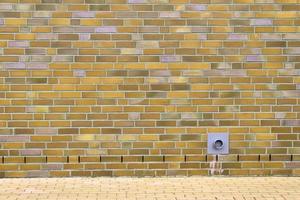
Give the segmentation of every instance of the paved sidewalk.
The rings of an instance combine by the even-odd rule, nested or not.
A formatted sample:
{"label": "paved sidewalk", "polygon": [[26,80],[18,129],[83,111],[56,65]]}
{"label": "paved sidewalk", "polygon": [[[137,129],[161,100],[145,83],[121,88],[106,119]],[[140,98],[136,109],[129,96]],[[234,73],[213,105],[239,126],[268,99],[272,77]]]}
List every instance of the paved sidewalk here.
{"label": "paved sidewalk", "polygon": [[65,199],[72,200],[99,199],[104,200],[144,200],[148,199],[167,200],[181,200],[179,199],[191,200],[197,199],[210,200],[300,200],[300,177],[207,177],[184,177],[182,178],[35,178],[29,179],[0,179],[0,200],[15,200],[20,199],[37,200],[46,199],[51,200],[55,199],[63,200]]}

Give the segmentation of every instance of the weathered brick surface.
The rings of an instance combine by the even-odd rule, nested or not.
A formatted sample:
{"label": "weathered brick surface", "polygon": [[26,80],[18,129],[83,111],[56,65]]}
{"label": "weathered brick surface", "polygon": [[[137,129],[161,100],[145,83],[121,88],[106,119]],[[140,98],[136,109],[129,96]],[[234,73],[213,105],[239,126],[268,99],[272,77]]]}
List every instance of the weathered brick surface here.
{"label": "weathered brick surface", "polygon": [[[159,0],[155,1],[143,0],[113,1],[105,0],[5,0],[0,2],[0,159],[1,177],[82,176],[144,176],[191,175],[299,175],[300,149],[300,95],[299,91],[300,57],[300,0]],[[206,142],[210,132],[230,132],[230,154],[222,156],[207,155]]]}

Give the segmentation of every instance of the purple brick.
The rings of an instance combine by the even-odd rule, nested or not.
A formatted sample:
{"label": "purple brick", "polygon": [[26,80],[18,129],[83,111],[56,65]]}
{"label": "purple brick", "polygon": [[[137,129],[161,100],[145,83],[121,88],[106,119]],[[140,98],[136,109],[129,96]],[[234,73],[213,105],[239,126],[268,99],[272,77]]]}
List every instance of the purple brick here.
{"label": "purple brick", "polygon": [[223,73],[226,77],[227,75],[230,76],[245,76],[247,75],[247,71],[242,69],[235,69],[231,70],[225,70],[225,73]]}
{"label": "purple brick", "polygon": [[57,34],[47,33],[40,33],[36,34],[36,39],[44,40],[48,40],[52,39],[53,40],[57,40]]}
{"label": "purple brick", "polygon": [[30,45],[28,41],[9,41],[8,44],[9,47],[29,47],[29,45]]}
{"label": "purple brick", "polygon": [[5,65],[5,69],[25,69],[26,67],[25,68],[25,63],[19,62],[17,63],[6,63]]}
{"label": "purple brick", "polygon": [[186,6],[186,10],[199,11],[203,11],[207,10],[207,6],[205,5],[197,4],[193,4],[195,5],[188,5]]}
{"label": "purple brick", "polygon": [[[161,84],[165,83],[168,83],[168,78],[166,77],[156,77],[155,80],[155,82],[153,80],[147,79],[146,78],[145,82],[149,83],[163,83]],[[165,76],[162,74],[160,75],[156,75],[159,76]],[[163,95],[162,93],[161,95]]]}
{"label": "purple brick", "polygon": [[283,37],[284,39],[299,40],[300,36],[300,34],[298,33],[286,33],[288,34],[284,34]]}
{"label": "purple brick", "polygon": [[284,119],[286,117],[286,113],[285,113],[279,112],[281,113],[275,113],[275,118],[278,119]]}
{"label": "purple brick", "polygon": [[30,139],[29,136],[0,136],[0,142],[29,142]]}
{"label": "purple brick", "polygon": [[203,70],[203,75],[206,76],[246,76],[247,74],[246,70],[242,70],[238,69],[230,70],[217,69],[215,70]]}
{"label": "purple brick", "polygon": [[48,63],[27,63],[27,69],[48,69]]}
{"label": "purple brick", "polygon": [[286,165],[287,168],[295,168],[299,169],[300,167],[300,162],[287,162]]}
{"label": "purple brick", "polygon": [[262,57],[263,56],[255,55],[250,55],[246,57],[246,61],[251,62],[259,62],[264,61]]}
{"label": "purple brick", "polygon": [[53,32],[58,33],[70,33],[74,32],[74,28],[72,27],[53,27]]}
{"label": "purple brick", "polygon": [[176,18],[180,17],[180,13],[178,12],[164,11],[162,12],[160,12],[159,16],[165,18]]}
{"label": "purple brick", "polygon": [[281,34],[275,33],[261,33],[260,36],[261,36],[260,39],[267,40],[281,40]]}
{"label": "purple brick", "polygon": [[79,33],[91,33],[95,32],[95,28],[93,27],[86,27],[82,26],[84,27],[76,27],[74,28],[74,32]]}
{"label": "purple brick", "polygon": [[147,1],[145,0],[128,0],[129,5],[130,4],[141,3],[147,3]]}
{"label": "purple brick", "polygon": [[73,56],[72,56],[66,55],[68,56],[56,56],[52,57],[54,63],[55,62],[73,62]]}
{"label": "purple brick", "polygon": [[75,18],[94,18],[95,17],[95,13],[93,12],[85,11],[81,11],[83,12],[76,12],[72,13],[72,17]]}
{"label": "purple brick", "polygon": [[131,120],[138,120],[140,118],[140,114],[135,112],[131,112],[133,113],[128,113],[128,119]]}
{"label": "purple brick", "polygon": [[282,123],[283,126],[300,126],[300,120],[283,120]]}
{"label": "purple brick", "polygon": [[168,70],[154,70],[150,72],[150,76],[155,76],[164,77],[171,76],[171,72]]}
{"label": "purple brick", "polygon": [[73,73],[74,76],[77,77],[85,77],[86,75],[86,71],[84,70],[74,70]]}
{"label": "purple brick", "polygon": [[141,12],[140,15],[142,18],[157,18],[159,14],[158,12]]}
{"label": "purple brick", "polygon": [[199,36],[199,40],[207,40],[207,34],[200,34]]}
{"label": "purple brick", "polygon": [[29,62],[30,60],[30,56],[19,56],[19,62]]}
{"label": "purple brick", "polygon": [[30,113],[35,112],[35,107],[26,107],[25,110],[25,112],[29,112]]}
{"label": "purple brick", "polygon": [[224,70],[203,70],[203,75],[206,76],[220,76],[224,75]]}
{"label": "purple brick", "polygon": [[96,28],[95,32],[96,30],[96,32],[105,33],[113,33],[117,32],[116,27],[112,26],[103,26],[105,27],[100,27]]}
{"label": "purple brick", "polygon": [[54,135],[58,133],[58,130],[54,128],[38,128],[40,129],[35,129],[35,133],[38,135]]}
{"label": "purple brick", "polygon": [[3,25],[4,24],[4,20],[2,19],[0,19],[0,25]]}
{"label": "purple brick", "polygon": [[30,28],[28,27],[20,27],[20,33],[26,33],[30,32]]}
{"label": "purple brick", "polygon": [[244,34],[230,34],[228,37],[229,40],[247,40],[248,38],[248,36]]}
{"label": "purple brick", "polygon": [[63,169],[63,164],[43,164],[42,167],[43,170],[59,170]]}
{"label": "purple brick", "polygon": [[90,38],[90,34],[80,34],[79,37],[80,40],[89,40]]}
{"label": "purple brick", "polygon": [[9,136],[1,136],[0,134],[0,142],[6,142],[7,141],[7,137]]}
{"label": "purple brick", "polygon": [[22,156],[37,156],[41,155],[41,150],[33,149],[24,149],[26,150],[22,150],[20,151]]}
{"label": "purple brick", "polygon": [[300,56],[300,47],[295,47],[291,48],[287,48],[285,51],[285,53],[290,54],[299,54]]}
{"label": "purple brick", "polygon": [[180,56],[175,56],[169,55],[171,56],[161,56],[160,59],[161,62],[166,62],[164,63],[171,62],[180,62]]}
{"label": "purple brick", "polygon": [[273,23],[271,19],[252,19],[250,24],[254,26],[269,26],[273,24]]}
{"label": "purple brick", "polygon": [[13,4],[2,4],[1,2],[0,6],[0,10],[12,10],[13,9],[13,5],[12,7]]}

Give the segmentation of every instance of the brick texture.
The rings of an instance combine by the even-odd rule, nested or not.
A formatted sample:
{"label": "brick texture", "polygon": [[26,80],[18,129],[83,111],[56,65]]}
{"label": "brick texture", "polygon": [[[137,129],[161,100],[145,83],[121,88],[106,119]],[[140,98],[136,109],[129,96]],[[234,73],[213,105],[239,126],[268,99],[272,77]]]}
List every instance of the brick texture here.
{"label": "brick texture", "polygon": [[[0,177],[102,176],[226,175],[300,175],[300,91],[300,11],[300,0],[89,0],[1,0],[0,8]],[[230,136],[230,155],[208,156],[206,147],[207,135],[213,132],[228,132]]]}

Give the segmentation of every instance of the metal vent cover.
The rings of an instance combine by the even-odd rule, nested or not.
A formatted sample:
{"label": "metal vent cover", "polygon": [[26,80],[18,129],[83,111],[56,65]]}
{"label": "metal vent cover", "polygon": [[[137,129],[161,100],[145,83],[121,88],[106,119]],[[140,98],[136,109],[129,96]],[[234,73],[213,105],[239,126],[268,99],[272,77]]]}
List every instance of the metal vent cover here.
{"label": "metal vent cover", "polygon": [[229,154],[229,134],[227,133],[208,133],[207,148],[207,153],[210,154],[215,154],[213,155],[222,154]]}

